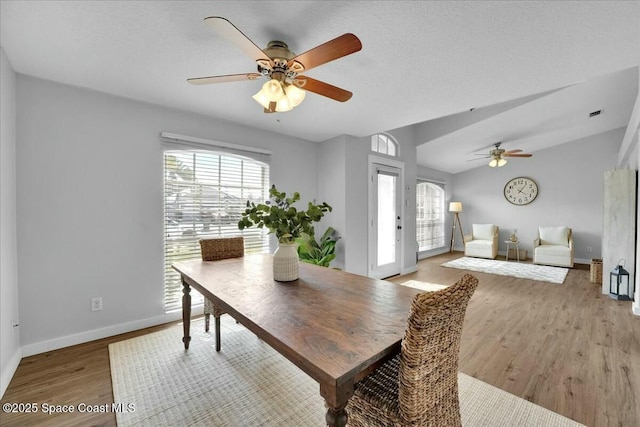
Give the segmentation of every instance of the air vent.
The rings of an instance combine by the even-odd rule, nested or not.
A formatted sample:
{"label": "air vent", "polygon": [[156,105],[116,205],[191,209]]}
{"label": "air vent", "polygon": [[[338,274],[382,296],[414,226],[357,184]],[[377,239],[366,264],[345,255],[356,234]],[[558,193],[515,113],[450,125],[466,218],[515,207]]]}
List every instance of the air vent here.
{"label": "air vent", "polygon": [[602,110],[596,110],[598,111],[594,111],[590,113],[589,112],[589,117],[594,117],[600,115],[602,112]]}

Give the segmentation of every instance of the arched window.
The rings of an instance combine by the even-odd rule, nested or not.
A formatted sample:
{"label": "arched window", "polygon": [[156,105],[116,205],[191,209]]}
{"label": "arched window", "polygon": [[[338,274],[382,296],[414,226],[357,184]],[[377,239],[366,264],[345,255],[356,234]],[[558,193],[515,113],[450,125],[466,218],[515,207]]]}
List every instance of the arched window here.
{"label": "arched window", "polygon": [[430,182],[418,181],[416,188],[416,229],[419,251],[423,251],[443,247],[445,231],[444,229],[445,201],[445,192],[441,185]]}
{"label": "arched window", "polygon": [[392,137],[382,134],[376,134],[371,137],[371,150],[375,152],[392,156],[398,156],[398,145],[396,141]]}

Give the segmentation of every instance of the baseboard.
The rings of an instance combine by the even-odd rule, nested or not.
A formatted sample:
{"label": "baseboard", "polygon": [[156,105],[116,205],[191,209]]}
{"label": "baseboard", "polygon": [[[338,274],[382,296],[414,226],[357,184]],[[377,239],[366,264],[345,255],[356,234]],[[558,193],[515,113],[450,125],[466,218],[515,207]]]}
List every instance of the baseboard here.
{"label": "baseboard", "polygon": [[400,274],[403,275],[404,275],[417,272],[418,270],[417,265],[409,268],[404,268],[402,269]]}
{"label": "baseboard", "polygon": [[17,369],[22,358],[23,352],[22,348],[18,347],[9,361],[9,362],[5,368],[2,372],[0,378],[0,398],[3,397],[6,390]]}
{"label": "baseboard", "polygon": [[449,253],[449,249],[445,248],[438,248],[440,249],[436,249],[420,252],[418,254],[418,260],[426,259],[435,256],[447,253]]}
{"label": "baseboard", "polygon": [[[163,315],[110,326],[69,335],[49,340],[26,345],[22,346],[22,357],[26,357],[70,346],[84,343],[145,328],[162,324],[182,319],[182,314],[181,310],[176,310]],[[198,309],[198,305],[192,308],[192,316],[200,315],[203,311]]]}

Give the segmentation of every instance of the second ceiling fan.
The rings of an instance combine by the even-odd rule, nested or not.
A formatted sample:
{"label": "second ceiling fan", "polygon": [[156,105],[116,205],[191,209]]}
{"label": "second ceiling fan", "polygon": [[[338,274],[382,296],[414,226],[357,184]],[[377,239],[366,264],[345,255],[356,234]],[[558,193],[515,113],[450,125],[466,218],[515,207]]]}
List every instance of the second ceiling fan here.
{"label": "second ceiling fan", "polygon": [[507,158],[521,158],[532,157],[532,154],[526,153],[522,153],[523,150],[519,149],[506,150],[500,147],[503,142],[499,142],[494,144],[494,148],[487,154],[478,154],[484,156],[480,159],[487,158],[491,159],[487,166],[494,167],[500,167],[504,166],[507,162]]}
{"label": "second ceiling fan", "polygon": [[362,44],[355,35],[347,33],[298,55],[291,51],[283,41],[271,41],[263,51],[227,19],[214,16],[205,19],[205,23],[220,35],[233,43],[257,63],[257,72],[193,78],[187,79],[189,83],[197,85],[259,79],[264,76],[269,79],[253,97],[259,103],[264,107],[264,112],[268,113],[289,111],[301,103],[308,91],[342,102],[349,100],[352,96],[351,92],[300,74],[311,69],[361,50]]}

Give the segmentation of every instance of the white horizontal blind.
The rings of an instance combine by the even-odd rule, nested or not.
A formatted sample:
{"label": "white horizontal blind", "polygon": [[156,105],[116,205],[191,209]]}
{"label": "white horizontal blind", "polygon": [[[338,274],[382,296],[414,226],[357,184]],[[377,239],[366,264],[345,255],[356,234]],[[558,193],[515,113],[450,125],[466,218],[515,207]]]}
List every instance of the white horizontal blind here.
{"label": "white horizontal blind", "polygon": [[[170,266],[177,261],[201,257],[199,240],[203,238],[244,236],[245,241],[245,253],[268,252],[268,237],[264,229],[252,228],[240,231],[237,225],[248,201],[263,202],[268,199],[269,167],[267,163],[234,154],[203,150],[186,149],[165,151],[164,156],[164,198],[165,310],[172,310],[181,307],[182,287],[180,275]],[[192,291],[192,300],[193,304],[202,302],[202,296]]]}
{"label": "white horizontal blind", "polygon": [[419,251],[423,251],[443,247],[445,239],[444,220],[445,211],[444,207],[445,203],[445,194],[444,190],[440,185],[429,182],[418,182],[416,188],[416,221],[417,239]]}

